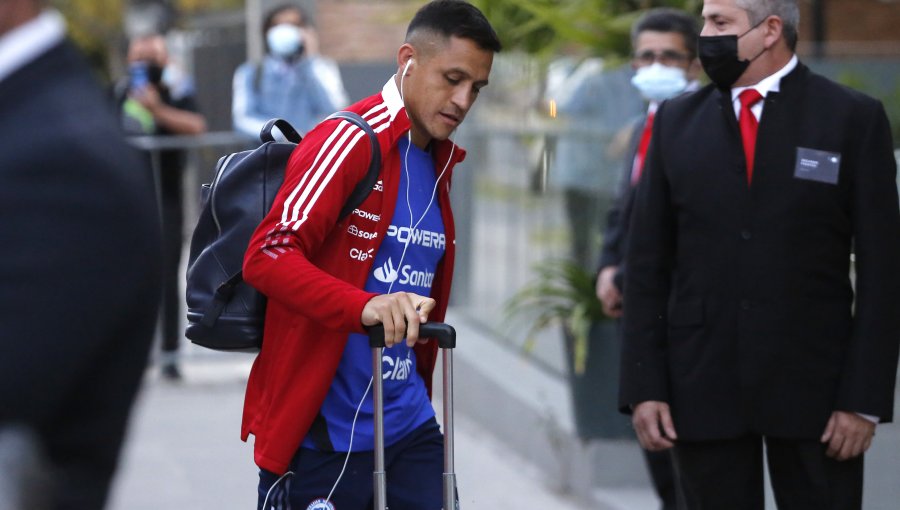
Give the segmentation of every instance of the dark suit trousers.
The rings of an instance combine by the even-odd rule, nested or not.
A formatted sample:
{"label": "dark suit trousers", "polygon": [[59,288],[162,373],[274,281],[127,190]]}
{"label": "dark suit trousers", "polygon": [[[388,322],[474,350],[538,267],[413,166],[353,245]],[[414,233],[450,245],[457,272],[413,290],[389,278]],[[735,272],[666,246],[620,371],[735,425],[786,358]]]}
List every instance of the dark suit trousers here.
{"label": "dark suit trousers", "polygon": [[817,440],[791,440],[748,436],[732,440],[693,442],[677,442],[674,451],[676,466],[689,510],[764,510],[763,441],[765,441],[770,478],[779,510],[858,510],[862,509],[863,456],[841,462],[825,456],[825,446]]}
{"label": "dark suit trousers", "polygon": [[183,247],[183,210],[181,198],[181,192],[180,187],[173,190],[163,190],[161,209],[161,214],[163,237],[163,288],[161,309],[162,313],[161,322],[162,352],[174,352],[178,350],[182,332],[181,322],[182,314],[181,303],[184,298],[179,279],[181,258]]}
{"label": "dark suit trousers", "polygon": [[671,450],[653,452],[642,449],[653,487],[661,501],[661,510],[685,510],[684,496],[678,484]]}

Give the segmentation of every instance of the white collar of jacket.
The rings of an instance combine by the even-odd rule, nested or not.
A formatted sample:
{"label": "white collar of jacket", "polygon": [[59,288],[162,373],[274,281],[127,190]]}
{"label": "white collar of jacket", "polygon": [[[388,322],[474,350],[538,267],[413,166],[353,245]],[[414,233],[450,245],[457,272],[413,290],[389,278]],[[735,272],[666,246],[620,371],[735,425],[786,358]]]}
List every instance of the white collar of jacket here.
{"label": "white collar of jacket", "polygon": [[53,9],[45,9],[39,16],[12,30],[0,38],[0,81],[1,81],[63,40],[65,36],[65,23],[61,14]]}
{"label": "white collar of jacket", "polygon": [[382,97],[388,109],[388,112],[392,121],[393,121],[401,110],[405,110],[405,108],[400,92],[395,80],[396,75],[394,75],[385,83],[382,89]]}

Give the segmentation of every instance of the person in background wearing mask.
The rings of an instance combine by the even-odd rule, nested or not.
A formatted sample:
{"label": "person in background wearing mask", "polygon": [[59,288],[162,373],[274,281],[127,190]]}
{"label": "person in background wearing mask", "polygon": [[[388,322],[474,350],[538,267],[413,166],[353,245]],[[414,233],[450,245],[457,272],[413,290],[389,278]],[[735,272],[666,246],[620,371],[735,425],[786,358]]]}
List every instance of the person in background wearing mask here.
{"label": "person in background wearing mask", "polygon": [[[116,85],[116,95],[124,128],[128,135],[196,135],[206,132],[205,117],[198,110],[192,87],[184,81],[176,81],[170,62],[165,37],[159,33],[132,37],[127,52],[129,75]],[[182,378],[178,362],[178,349],[183,334],[181,326],[183,293],[180,286],[179,269],[183,246],[183,174],[186,163],[186,154],[179,150],[166,150],[147,157],[152,161],[158,185],[163,232],[164,287],[162,296],[160,365],[162,377],[176,381]]]}
{"label": "person in background wearing mask", "polygon": [[299,5],[287,4],[272,9],[264,18],[263,33],[266,54],[261,62],[246,62],[236,69],[233,82],[232,117],[235,130],[257,139],[264,124],[271,118],[284,118],[302,135],[327,116],[348,104],[347,94],[344,90],[339,71],[335,63],[319,54],[318,37],[305,12]]}
{"label": "person in background wearing mask", "polygon": [[871,446],[877,424],[892,421],[900,335],[900,219],[890,127],[881,102],[813,73],[794,55],[800,13],[796,0],[705,0],[698,56],[712,83],[695,93],[665,101],[657,110],[644,171],[637,189],[626,258],[621,410],[631,413],[640,444],[651,451],[672,450],[689,509],[763,510],[764,506],[764,450],[778,509],[857,510],[862,508],[864,452]]}
{"label": "person in background wearing mask", "polygon": [[[624,143],[617,142],[617,133],[644,110],[643,102],[630,83],[631,71],[627,66],[608,66],[604,58],[593,56],[585,58],[572,55],[555,59],[548,68],[546,89],[544,102],[548,109],[555,105],[557,118],[565,128],[553,136],[544,137],[543,152],[537,160],[532,183],[536,191],[542,191],[545,184],[561,191],[570,242],[568,256],[577,265],[589,271],[593,268],[599,252],[602,215],[614,197]],[[603,434],[631,434],[630,424],[625,418],[609,427]]]}
{"label": "person in background wearing mask", "polygon": [[[696,53],[698,33],[698,24],[695,18],[683,11],[666,8],[648,10],[632,25],[631,34],[633,53],[632,66],[635,71],[632,83],[649,103],[646,116],[632,126],[629,147],[625,161],[622,182],[617,201],[608,213],[599,265],[596,291],[605,313],[614,318],[621,318],[623,307],[623,285],[625,250],[627,244],[634,193],[643,171],[646,153],[650,140],[655,112],[661,102],[699,87],[696,79],[700,71],[700,65]],[[670,453],[644,450],[652,482],[665,510],[673,510],[683,508]]]}

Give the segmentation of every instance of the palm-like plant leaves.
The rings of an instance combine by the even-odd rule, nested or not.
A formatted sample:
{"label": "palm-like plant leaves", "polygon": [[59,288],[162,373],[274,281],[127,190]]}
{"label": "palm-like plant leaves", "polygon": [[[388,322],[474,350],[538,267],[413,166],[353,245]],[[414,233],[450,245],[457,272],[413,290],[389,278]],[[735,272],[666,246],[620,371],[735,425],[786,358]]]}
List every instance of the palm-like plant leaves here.
{"label": "palm-like plant leaves", "polygon": [[505,313],[508,319],[524,319],[528,325],[525,347],[528,351],[533,347],[536,333],[554,324],[561,324],[574,336],[574,355],[573,364],[575,372],[579,374],[584,372],[588,351],[588,337],[591,324],[596,321],[607,319],[595,294],[594,275],[572,261],[563,258],[540,262],[535,268],[536,277],[516,292],[505,305]]}

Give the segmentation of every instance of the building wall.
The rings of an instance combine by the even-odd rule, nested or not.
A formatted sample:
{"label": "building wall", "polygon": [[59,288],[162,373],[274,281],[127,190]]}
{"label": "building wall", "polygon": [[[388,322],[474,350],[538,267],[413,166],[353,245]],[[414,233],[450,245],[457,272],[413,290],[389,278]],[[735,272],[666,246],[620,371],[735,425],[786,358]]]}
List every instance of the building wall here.
{"label": "building wall", "polygon": [[[848,56],[900,57],[900,0],[822,0],[825,13],[825,23],[826,55],[835,57]],[[813,38],[813,2],[809,0],[801,0],[800,46],[798,50],[802,55],[811,52],[809,41]]]}
{"label": "building wall", "polygon": [[425,2],[412,0],[319,0],[317,4],[317,23],[322,53],[342,63],[351,62],[395,61],[397,48],[403,43],[406,27],[415,12]]}

